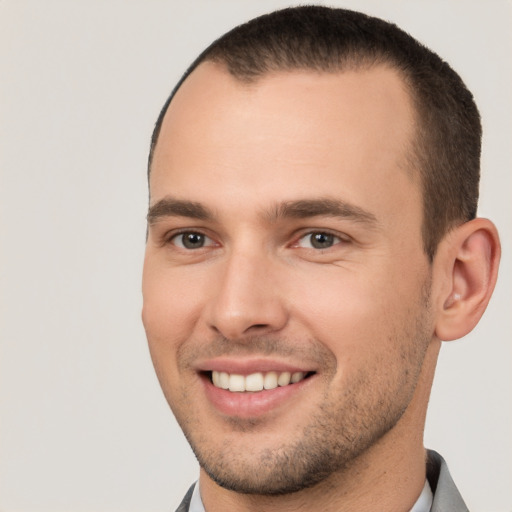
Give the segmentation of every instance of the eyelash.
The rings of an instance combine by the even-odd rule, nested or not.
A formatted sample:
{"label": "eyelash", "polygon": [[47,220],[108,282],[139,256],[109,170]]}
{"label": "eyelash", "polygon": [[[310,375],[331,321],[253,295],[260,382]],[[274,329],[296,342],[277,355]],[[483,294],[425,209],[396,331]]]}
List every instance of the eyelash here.
{"label": "eyelash", "polygon": [[[294,241],[289,247],[301,248],[318,252],[326,251],[337,245],[350,243],[350,240],[347,236],[327,230],[317,229],[312,229],[300,233],[300,236],[295,236]],[[182,230],[174,231],[165,237],[164,244],[171,244],[181,250],[187,251],[198,251],[198,250],[217,245],[212,237],[209,236],[200,230],[186,229],[180,229]],[[202,237],[209,240],[214,243],[209,243],[196,248],[188,248],[183,246],[183,241],[181,245],[176,244],[175,242],[179,237],[184,235],[194,235]],[[321,235],[329,238],[331,237],[335,240],[327,247],[307,247],[301,246],[300,242],[310,236],[311,245],[313,245],[311,237],[315,235]]]}
{"label": "eyelash", "polygon": [[[305,249],[312,250],[319,252],[328,250],[340,244],[346,244],[350,242],[349,238],[345,235],[338,233],[333,232],[329,230],[321,229],[310,230],[301,233],[299,237],[295,238],[295,242],[293,243],[292,247],[301,247]],[[300,245],[301,241],[308,238],[308,236],[311,242],[314,235],[321,235],[334,238],[333,244],[328,247],[304,247]]]}
{"label": "eyelash", "polygon": [[194,249],[188,249],[185,247],[181,247],[177,245],[173,242],[181,236],[186,235],[196,235],[210,240],[214,242],[213,238],[209,236],[203,232],[199,230],[187,229],[180,229],[182,230],[174,231],[165,237],[164,244],[170,244],[174,245],[182,250],[186,250],[190,251],[194,250],[203,249],[204,247],[208,247],[212,245],[216,245],[215,243],[204,246]]}

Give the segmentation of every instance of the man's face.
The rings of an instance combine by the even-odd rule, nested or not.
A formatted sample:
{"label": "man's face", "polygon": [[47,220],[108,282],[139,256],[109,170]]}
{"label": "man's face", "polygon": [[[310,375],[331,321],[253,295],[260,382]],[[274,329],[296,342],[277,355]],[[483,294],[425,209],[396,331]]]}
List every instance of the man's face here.
{"label": "man's face", "polygon": [[350,466],[357,457],[393,429],[415,399],[420,371],[434,329],[429,307],[429,267],[421,239],[422,203],[418,180],[407,156],[413,131],[413,114],[410,99],[395,71],[385,68],[340,73],[284,72],[264,77],[250,85],[238,82],[217,64],[205,63],[192,73],[171,103],[159,137],[150,178],[151,206],[143,282],[143,319],[155,368],[166,398],[207,475],[221,485],[240,492],[267,494],[290,492],[311,485]]}

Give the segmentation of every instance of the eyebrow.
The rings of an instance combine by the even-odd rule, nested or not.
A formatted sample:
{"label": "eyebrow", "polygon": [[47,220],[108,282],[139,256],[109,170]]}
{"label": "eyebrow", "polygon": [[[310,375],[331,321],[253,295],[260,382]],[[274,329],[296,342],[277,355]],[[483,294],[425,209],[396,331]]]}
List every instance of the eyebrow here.
{"label": "eyebrow", "polygon": [[162,218],[167,217],[185,217],[200,220],[211,220],[214,216],[212,212],[202,204],[197,202],[166,197],[156,203],[149,208],[147,216],[147,220],[149,224],[153,224]]}
{"label": "eyebrow", "polygon": [[[282,202],[277,204],[270,209],[264,212],[263,216],[267,221],[272,223],[285,218],[304,219],[317,216],[335,217],[350,220],[375,227],[379,224],[374,214],[359,207],[342,200],[327,198],[314,198]],[[212,220],[216,217],[211,210],[199,202],[178,199],[170,197],[165,197],[150,207],[147,216],[148,223],[153,224],[162,218],[169,217],[185,217],[200,220]]]}
{"label": "eyebrow", "polygon": [[303,219],[318,216],[323,216],[334,217],[351,220],[365,224],[369,226],[378,226],[378,221],[374,214],[359,207],[342,200],[327,198],[322,198],[318,199],[308,199],[284,202],[275,206],[267,217],[269,221],[273,222],[281,218],[290,218]]}

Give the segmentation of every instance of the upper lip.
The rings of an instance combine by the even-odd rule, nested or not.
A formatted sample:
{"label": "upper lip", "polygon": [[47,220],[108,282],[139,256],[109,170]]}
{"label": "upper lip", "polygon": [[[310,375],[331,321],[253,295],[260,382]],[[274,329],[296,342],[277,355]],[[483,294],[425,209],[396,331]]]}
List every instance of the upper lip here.
{"label": "upper lip", "polygon": [[316,370],[313,368],[278,360],[265,358],[250,358],[250,359],[226,357],[218,357],[213,359],[202,361],[196,365],[197,370],[201,372],[218,371],[233,374],[248,375],[259,372],[263,373],[273,371],[278,372],[288,372],[292,373],[297,372],[311,372]]}

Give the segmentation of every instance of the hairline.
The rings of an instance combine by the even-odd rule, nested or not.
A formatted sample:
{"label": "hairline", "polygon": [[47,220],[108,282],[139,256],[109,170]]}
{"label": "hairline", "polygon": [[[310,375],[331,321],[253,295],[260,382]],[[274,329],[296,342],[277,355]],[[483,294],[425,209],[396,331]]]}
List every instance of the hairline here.
{"label": "hairline", "polygon": [[[438,245],[432,250],[430,246],[429,234],[426,215],[427,211],[427,189],[425,164],[428,158],[425,154],[425,116],[423,112],[425,107],[419,92],[415,89],[413,78],[391,57],[378,53],[371,55],[356,51],[351,55],[342,59],[338,66],[276,65],[264,71],[249,74],[239,73],[230,68],[229,63],[221,56],[215,55],[208,55],[205,50],[192,64],[176,85],[161,111],[156,123],[148,159],[147,176],[150,195],[150,178],[153,159],[160,136],[160,132],[173,99],[190,76],[204,63],[212,63],[221,66],[234,79],[240,84],[248,86],[253,85],[270,76],[281,73],[307,72],[322,74],[341,74],[352,71],[365,71],[380,67],[387,68],[395,72],[410,100],[413,125],[412,123],[410,138],[399,162],[398,168],[405,173],[419,188],[422,204],[422,216],[421,231],[424,250],[431,265]],[[446,226],[445,235],[457,224],[457,220],[453,220],[451,224]],[[460,223],[465,220],[461,216]]]}
{"label": "hairline", "polygon": [[357,55],[345,60],[343,64],[329,69],[312,66],[279,66],[263,72],[249,75],[234,72],[225,60],[216,56],[199,57],[176,85],[162,109],[156,123],[148,158],[147,175],[149,182],[154,155],[160,136],[160,132],[166,116],[173,99],[188,79],[202,64],[211,63],[219,65],[234,79],[240,84],[248,86],[253,85],[275,74],[300,72],[324,74],[341,74],[352,71],[364,71],[379,67],[387,68],[395,72],[401,81],[410,99],[413,117],[413,131],[410,142],[410,149],[413,154],[405,156],[409,164],[415,163],[416,173],[419,173],[420,160],[416,154],[418,150],[416,142],[421,132],[421,109],[419,97],[406,73],[391,59],[380,55],[376,56]]}

